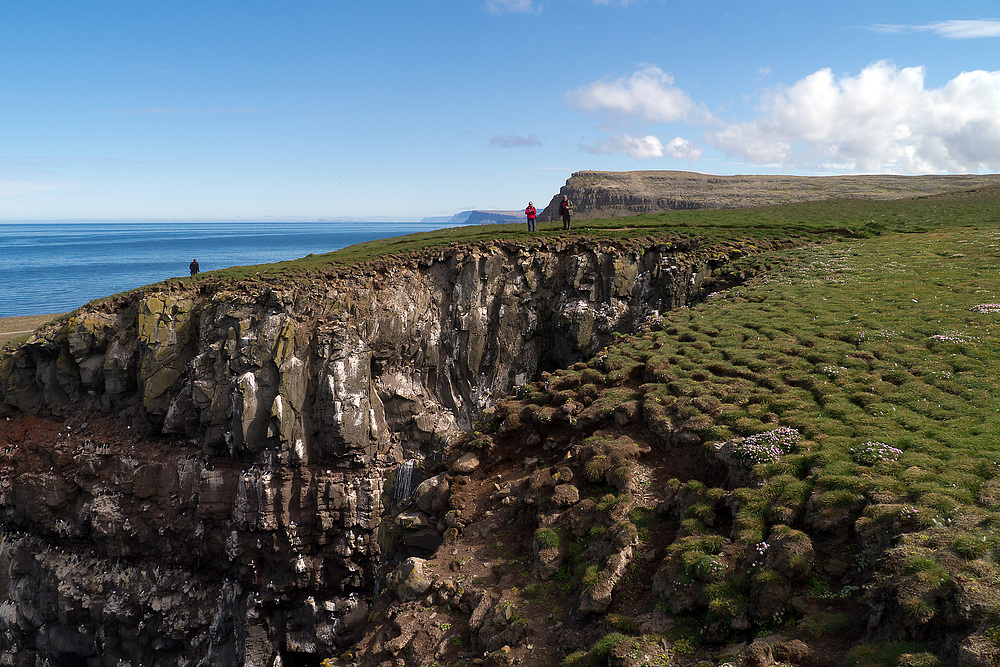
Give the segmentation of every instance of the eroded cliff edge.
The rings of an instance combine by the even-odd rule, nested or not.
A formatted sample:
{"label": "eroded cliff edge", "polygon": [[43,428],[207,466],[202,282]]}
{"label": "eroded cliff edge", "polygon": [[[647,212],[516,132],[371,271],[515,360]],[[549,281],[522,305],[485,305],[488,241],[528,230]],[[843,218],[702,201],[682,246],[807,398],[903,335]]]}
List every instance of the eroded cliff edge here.
{"label": "eroded cliff edge", "polygon": [[[52,444],[21,452],[9,444],[3,459],[0,497],[5,525],[0,554],[3,648],[20,647],[24,656],[72,656],[98,664],[274,664],[277,657],[329,655],[351,642],[364,627],[387,541],[379,519],[422,460],[475,420],[493,401],[547,369],[565,366],[598,352],[615,332],[630,331],[651,312],[687,305],[737,281],[729,262],[760,247],[705,245],[690,239],[647,238],[624,243],[563,239],[532,247],[512,242],[459,246],[326,274],[225,283],[178,281],[90,306],[39,333],[2,361],[2,409],[26,430],[46,434]],[[410,529],[406,546],[412,553],[435,548],[448,524]],[[24,421],[24,414],[72,416],[65,426],[47,431]]]}

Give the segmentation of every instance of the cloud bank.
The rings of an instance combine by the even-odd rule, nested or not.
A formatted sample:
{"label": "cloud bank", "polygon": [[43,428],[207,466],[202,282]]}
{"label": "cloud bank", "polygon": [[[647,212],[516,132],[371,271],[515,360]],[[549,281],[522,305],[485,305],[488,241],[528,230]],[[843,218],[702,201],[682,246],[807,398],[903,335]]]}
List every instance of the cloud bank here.
{"label": "cloud bank", "polygon": [[542,142],[534,135],[522,136],[515,134],[510,134],[506,135],[495,135],[489,142],[490,147],[508,148],[521,147],[538,147],[542,146]]}
{"label": "cloud bank", "polygon": [[594,154],[625,154],[637,160],[644,160],[669,156],[674,158],[695,161],[701,158],[703,151],[701,147],[683,138],[677,137],[664,145],[660,139],[654,135],[648,135],[640,137],[624,134],[611,137],[591,146],[584,146],[582,150]]}
{"label": "cloud bank", "polygon": [[[755,119],[719,125],[715,118],[673,85],[673,80],[657,68],[646,68],[624,79],[598,81],[566,95],[571,106],[605,117],[610,114],[622,122],[647,125],[677,121],[701,128],[704,142],[749,164],[793,169],[904,173],[975,172],[1000,168],[1000,71],[965,71],[939,88],[927,88],[924,67],[898,68],[888,60],[871,64],[855,76],[837,76],[829,69],[820,69],[788,87],[772,89],[763,95]],[[597,142],[588,152],[623,153],[639,160],[668,156],[693,161],[702,157],[702,146],[679,137],[665,145],[653,133],[638,137],[619,135]]]}
{"label": "cloud bank", "polygon": [[612,154],[623,153],[637,160],[642,160],[661,157],[664,155],[664,147],[661,141],[654,135],[649,135],[642,137],[637,137],[629,135],[617,135],[604,140],[593,146],[582,148],[587,152],[594,154]]}
{"label": "cloud bank", "polygon": [[967,39],[1000,37],[1000,20],[990,19],[988,20],[953,20],[914,25],[876,24],[870,28],[878,32],[891,33],[918,32],[932,32],[949,39]]}
{"label": "cloud bank", "polygon": [[710,113],[691,99],[686,92],[674,86],[674,79],[657,67],[649,66],[627,77],[600,80],[566,94],[566,99],[570,106],[580,110],[602,114],[610,121],[621,120],[636,121],[644,123],[667,123],[676,121],[709,123],[714,120]]}
{"label": "cloud bank", "polygon": [[981,169],[1000,167],[1000,118],[995,111],[1000,107],[1000,72],[966,71],[937,89],[926,89],[923,67],[899,68],[886,60],[870,65],[856,76],[835,77],[829,69],[820,70],[784,90],[771,91],[763,101],[758,119],[731,125],[707,135],[708,141],[725,152],[756,164],[774,163],[783,167],[809,168],[843,164],[860,171],[883,171],[909,173],[949,172],[975,172]]}

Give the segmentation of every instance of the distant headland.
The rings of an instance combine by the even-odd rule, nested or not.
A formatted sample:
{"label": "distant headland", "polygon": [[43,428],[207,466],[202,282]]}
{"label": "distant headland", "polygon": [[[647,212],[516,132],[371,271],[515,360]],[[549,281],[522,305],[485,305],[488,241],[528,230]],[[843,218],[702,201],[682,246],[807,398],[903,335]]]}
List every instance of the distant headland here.
{"label": "distant headland", "polygon": [[558,205],[562,195],[567,195],[574,207],[573,219],[593,219],[688,209],[745,208],[798,202],[848,198],[879,199],[897,199],[973,189],[1000,184],[1000,174],[968,175],[838,175],[834,176],[742,175],[723,176],[680,171],[640,171],[626,172],[580,171],[574,173],[539,215],[539,220],[543,222],[558,218]]}
{"label": "distant headland", "polygon": [[426,217],[421,219],[421,223],[439,223],[446,227],[470,224],[490,224],[522,222],[524,217],[523,211],[517,210],[466,210],[451,216],[442,216]]}

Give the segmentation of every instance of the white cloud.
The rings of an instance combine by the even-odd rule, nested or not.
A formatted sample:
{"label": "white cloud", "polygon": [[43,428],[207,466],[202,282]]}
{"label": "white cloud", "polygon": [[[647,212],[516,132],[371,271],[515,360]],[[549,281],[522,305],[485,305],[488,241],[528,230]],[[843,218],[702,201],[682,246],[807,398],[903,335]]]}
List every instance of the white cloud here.
{"label": "white cloud", "polygon": [[908,32],[933,32],[943,37],[953,39],[966,39],[1000,37],[1000,20],[993,19],[985,20],[951,20],[915,25],[875,24],[872,29],[879,32],[897,33]]}
{"label": "white cloud", "polygon": [[[897,68],[890,60],[873,63],[854,76],[834,74],[829,68],[818,70],[790,86],[771,89],[763,95],[756,118],[721,126],[715,117],[673,84],[673,79],[653,65],[626,77],[601,80],[567,94],[567,102],[580,110],[599,113],[622,124],[636,126],[681,122],[707,129],[702,141],[750,164],[784,169],[911,173],[973,173],[1000,169],[1000,71],[965,71],[938,88],[927,88],[924,67]],[[668,156],[688,160],[702,159],[703,146],[678,137],[665,146],[657,136],[636,132],[609,137],[584,150],[598,154],[623,153],[639,160]]]}
{"label": "white cloud", "polygon": [[675,137],[665,147],[659,138],[653,135],[637,136],[624,134],[610,137],[592,146],[582,148],[587,152],[594,154],[625,154],[637,160],[644,160],[669,156],[674,158],[695,161],[699,160],[702,156],[703,148],[694,143],[680,137]]}
{"label": "white cloud", "polygon": [[566,95],[567,102],[573,107],[588,112],[605,114],[612,117],[639,121],[647,123],[666,123],[679,121],[712,123],[713,118],[702,106],[698,105],[682,90],[673,85],[673,78],[655,66],[649,66],[626,77],[596,81]]}
{"label": "white cloud", "polygon": [[969,172],[1000,168],[1000,70],[964,72],[939,89],[925,89],[923,67],[898,68],[890,62],[884,61],[867,66],[858,76],[836,78],[828,68],[817,71],[788,88],[770,91],[761,105],[761,115],[755,120],[733,124],[707,135],[710,142],[727,153],[756,164],[775,164],[785,168],[813,168],[839,164],[853,165],[853,169],[866,172],[883,171],[908,173]]}
{"label": "white cloud", "polygon": [[506,135],[495,135],[489,142],[490,147],[510,148],[513,147],[540,147],[543,143],[534,135],[522,136],[515,134],[510,134]]}
{"label": "white cloud", "polygon": [[665,152],[672,157],[692,161],[697,161],[702,157],[703,151],[702,147],[688,140],[678,137],[674,137],[666,146]]}
{"label": "white cloud", "polygon": [[497,15],[511,13],[532,13],[538,10],[533,6],[533,0],[487,0],[484,5],[485,9],[490,12]]}
{"label": "white cloud", "polygon": [[639,137],[628,135],[617,135],[604,140],[591,147],[584,147],[585,151],[595,154],[626,154],[637,160],[643,160],[662,157],[665,153],[663,144],[656,136],[650,135]]}

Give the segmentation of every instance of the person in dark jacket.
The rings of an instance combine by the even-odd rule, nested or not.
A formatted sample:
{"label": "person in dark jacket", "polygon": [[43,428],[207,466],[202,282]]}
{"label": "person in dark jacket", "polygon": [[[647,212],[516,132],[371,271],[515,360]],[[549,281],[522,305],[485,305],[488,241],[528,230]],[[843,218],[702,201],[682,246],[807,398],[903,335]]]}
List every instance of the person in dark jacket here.
{"label": "person in dark jacket", "polygon": [[194,258],[189,266],[190,271],[190,275],[193,277],[199,273],[199,266],[198,262],[196,258]]}
{"label": "person in dark jacket", "polygon": [[569,230],[571,227],[570,220],[571,222],[571,213],[572,205],[569,201],[567,195],[563,195],[562,201],[559,206],[559,210],[563,224],[563,230]]}
{"label": "person in dark jacket", "polygon": [[528,230],[531,231],[535,231],[537,225],[535,225],[537,213],[536,209],[533,205],[533,203],[529,201],[527,208],[525,210],[527,220]]}

